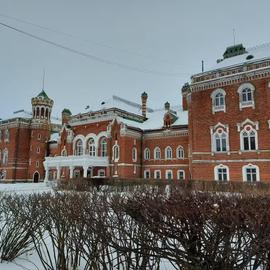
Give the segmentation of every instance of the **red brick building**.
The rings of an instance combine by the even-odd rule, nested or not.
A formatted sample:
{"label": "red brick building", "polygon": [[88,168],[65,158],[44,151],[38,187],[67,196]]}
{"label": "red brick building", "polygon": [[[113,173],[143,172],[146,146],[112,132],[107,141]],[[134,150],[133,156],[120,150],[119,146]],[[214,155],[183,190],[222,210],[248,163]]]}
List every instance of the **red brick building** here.
{"label": "red brick building", "polygon": [[147,102],[148,98],[146,93],[141,94],[141,102],[137,103],[115,96],[99,105],[97,109],[74,115],[67,109],[62,110],[62,123],[52,123],[51,116],[53,102],[43,90],[37,97],[32,99],[32,113],[19,112],[9,119],[0,121],[0,178],[7,180],[32,180],[65,179],[81,177],[158,178],[162,179],[240,181],[268,181],[270,177],[270,45],[246,49],[241,44],[227,48],[223,56],[213,68],[191,77],[191,83],[182,87],[183,106],[171,107],[167,101],[162,109],[150,109]]}

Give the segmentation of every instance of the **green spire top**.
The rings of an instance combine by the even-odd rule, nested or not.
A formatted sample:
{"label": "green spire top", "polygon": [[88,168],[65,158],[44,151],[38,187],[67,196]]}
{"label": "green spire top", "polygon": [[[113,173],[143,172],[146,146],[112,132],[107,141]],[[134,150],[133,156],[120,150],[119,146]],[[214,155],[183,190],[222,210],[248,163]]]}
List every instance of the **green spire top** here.
{"label": "green spire top", "polygon": [[49,100],[50,99],[44,90],[42,90],[38,95],[37,97],[43,97],[41,98],[45,99]]}

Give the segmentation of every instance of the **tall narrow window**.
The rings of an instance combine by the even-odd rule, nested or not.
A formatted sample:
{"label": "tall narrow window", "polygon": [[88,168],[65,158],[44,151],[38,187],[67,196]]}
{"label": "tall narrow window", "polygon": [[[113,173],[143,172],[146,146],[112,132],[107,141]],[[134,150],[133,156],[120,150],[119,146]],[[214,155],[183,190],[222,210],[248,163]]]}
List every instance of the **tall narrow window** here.
{"label": "tall narrow window", "polygon": [[255,88],[252,84],[248,83],[245,83],[240,86],[238,90],[239,98],[239,104],[240,110],[245,107],[251,107],[255,108],[254,95]]}
{"label": "tall narrow window", "polygon": [[227,133],[223,131],[221,132],[217,132],[214,134],[215,148],[215,152],[226,152],[227,150]]}
{"label": "tall narrow window", "polygon": [[172,170],[166,170],[166,179],[172,180],[173,178],[173,174]]}
{"label": "tall narrow window", "polygon": [[8,142],[10,137],[10,134],[8,129],[6,129],[5,132],[5,142]]}
{"label": "tall narrow window", "polygon": [[257,131],[250,126],[247,126],[240,134],[241,146],[241,150],[249,151],[252,150],[257,150]]}
{"label": "tall narrow window", "polygon": [[106,138],[102,138],[100,143],[101,151],[101,155],[102,157],[106,157],[107,155],[107,142]]}
{"label": "tall narrow window", "polygon": [[161,171],[159,170],[155,170],[154,173],[154,178],[157,179],[161,179]]}
{"label": "tall narrow window", "polygon": [[177,178],[180,180],[185,180],[185,171],[183,170],[178,170],[177,173]]}
{"label": "tall narrow window", "polygon": [[113,154],[113,159],[116,163],[119,159],[120,155],[120,147],[118,145],[114,145],[113,148],[113,152],[112,150]]}
{"label": "tall narrow window", "polygon": [[77,140],[75,147],[75,155],[79,156],[83,155],[83,143],[81,139]]}
{"label": "tall narrow window", "polygon": [[132,161],[135,162],[137,161],[137,151],[136,147],[133,147],[132,150]]}
{"label": "tall narrow window", "polygon": [[90,138],[88,141],[88,153],[89,155],[94,157],[95,155],[96,157],[96,149],[95,142],[93,138]]}
{"label": "tall narrow window", "polygon": [[165,159],[172,159],[172,149],[169,145],[167,148],[166,146],[165,153]]}
{"label": "tall narrow window", "polygon": [[224,111],[224,113],[226,109],[225,98],[226,92],[222,89],[217,89],[213,91],[211,95],[212,101],[212,111],[213,113],[221,111]]}
{"label": "tall narrow window", "polygon": [[144,158],[145,160],[149,160],[150,158],[150,152],[149,148],[145,148],[144,153]]}
{"label": "tall narrow window", "polygon": [[158,160],[161,159],[161,152],[159,147],[156,147],[154,150],[154,159]]}

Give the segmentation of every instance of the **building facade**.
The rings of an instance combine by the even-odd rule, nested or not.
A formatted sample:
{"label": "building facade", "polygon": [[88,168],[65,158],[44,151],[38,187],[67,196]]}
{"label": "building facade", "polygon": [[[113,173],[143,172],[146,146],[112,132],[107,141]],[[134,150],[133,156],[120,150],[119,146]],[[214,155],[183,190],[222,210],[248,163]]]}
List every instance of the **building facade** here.
{"label": "building facade", "polygon": [[32,111],[27,117],[17,115],[0,122],[0,178],[5,181],[14,180],[22,180],[35,181],[55,179],[114,177],[112,178],[145,178],[187,180],[248,181],[269,181],[270,175],[270,45],[264,45],[246,50],[241,44],[227,48],[223,56],[213,68],[192,76],[191,81],[182,87],[182,106],[172,107],[167,101],[161,109],[151,109],[148,105],[148,95],[144,92],[141,96],[141,102],[137,103],[115,96],[99,105],[96,109],[73,116],[69,109],[64,109],[62,113],[62,121],[53,123],[51,115],[53,102],[43,90],[37,97],[32,99]]}

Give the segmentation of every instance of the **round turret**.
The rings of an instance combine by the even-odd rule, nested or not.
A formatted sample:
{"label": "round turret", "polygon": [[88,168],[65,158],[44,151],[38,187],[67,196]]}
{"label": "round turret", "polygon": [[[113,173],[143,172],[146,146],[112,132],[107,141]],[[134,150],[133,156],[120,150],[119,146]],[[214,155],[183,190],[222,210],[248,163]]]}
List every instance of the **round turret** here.
{"label": "round turret", "polygon": [[53,100],[48,97],[48,96],[43,89],[36,97],[32,98],[32,103],[33,119],[44,120],[50,121],[51,117],[51,113],[52,109],[54,103]]}

